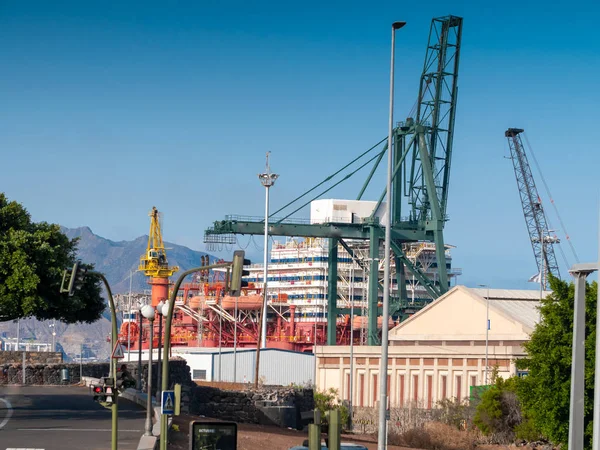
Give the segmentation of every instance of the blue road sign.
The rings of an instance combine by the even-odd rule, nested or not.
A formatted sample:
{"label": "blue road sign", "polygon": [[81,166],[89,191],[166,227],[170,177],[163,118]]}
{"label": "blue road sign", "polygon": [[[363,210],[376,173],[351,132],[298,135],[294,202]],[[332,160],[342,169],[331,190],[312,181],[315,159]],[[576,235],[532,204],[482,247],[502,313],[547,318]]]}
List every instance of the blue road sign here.
{"label": "blue road sign", "polygon": [[174,391],[163,391],[162,394],[161,413],[168,415],[173,415],[175,407],[175,395]]}

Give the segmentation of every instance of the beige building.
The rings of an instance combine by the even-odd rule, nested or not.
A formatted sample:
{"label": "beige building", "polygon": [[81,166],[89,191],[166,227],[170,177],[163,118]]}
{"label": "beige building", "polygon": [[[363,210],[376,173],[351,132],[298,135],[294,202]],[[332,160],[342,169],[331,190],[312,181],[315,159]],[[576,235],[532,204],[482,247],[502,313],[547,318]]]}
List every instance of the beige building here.
{"label": "beige building", "polygon": [[[486,325],[488,289],[476,289],[456,286],[443,296],[391,330],[388,363],[388,395],[391,406],[396,407],[412,403],[430,409],[440,399],[469,397],[469,387],[485,384]],[[540,291],[490,289],[489,296],[488,374],[497,366],[500,376],[507,377],[517,374],[515,360],[524,356],[523,343],[527,341],[539,318],[539,305]],[[353,381],[352,398],[354,406],[374,406],[378,400],[379,370],[381,346],[353,346]],[[316,384],[319,389],[335,388],[344,400],[350,400],[350,376],[351,366],[349,346],[322,346],[317,348]],[[544,297],[550,292],[543,292]]]}

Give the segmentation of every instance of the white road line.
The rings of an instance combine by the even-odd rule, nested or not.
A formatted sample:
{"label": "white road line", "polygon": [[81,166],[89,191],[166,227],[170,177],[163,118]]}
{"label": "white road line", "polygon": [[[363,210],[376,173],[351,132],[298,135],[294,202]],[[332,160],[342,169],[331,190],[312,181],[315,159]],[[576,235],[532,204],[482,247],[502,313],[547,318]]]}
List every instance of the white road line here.
{"label": "white road line", "polygon": [[4,419],[0,423],[0,429],[2,429],[8,422],[12,415],[13,411],[12,406],[8,400],[1,398],[0,397],[0,402],[3,402],[6,406],[6,415]]}
{"label": "white road line", "polygon": [[5,450],[44,450],[46,449],[42,449],[26,448],[8,448]]}
{"label": "white road line", "polygon": [[[51,431],[82,432],[109,432],[113,429],[88,429],[66,428],[18,428],[17,431]],[[118,432],[134,432],[136,433],[144,431],[142,430],[119,429]]]}

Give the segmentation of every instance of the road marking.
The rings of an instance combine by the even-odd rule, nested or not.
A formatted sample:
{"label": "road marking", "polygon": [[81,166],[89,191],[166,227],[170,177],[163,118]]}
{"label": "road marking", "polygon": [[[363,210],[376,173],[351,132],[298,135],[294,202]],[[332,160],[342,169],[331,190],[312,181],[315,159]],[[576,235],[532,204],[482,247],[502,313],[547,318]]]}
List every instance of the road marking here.
{"label": "road marking", "polygon": [[5,450],[44,450],[46,449],[42,449],[26,448],[8,448]]}
{"label": "road marking", "polygon": [[[113,429],[88,429],[66,428],[19,428],[18,431],[49,431],[82,432],[111,432]],[[119,428],[118,432],[134,432],[138,433],[144,430],[120,429]]]}
{"label": "road marking", "polygon": [[12,406],[8,400],[1,398],[0,397],[0,402],[3,402],[6,406],[6,417],[0,423],[0,429],[2,429],[8,422],[12,415],[13,411]]}

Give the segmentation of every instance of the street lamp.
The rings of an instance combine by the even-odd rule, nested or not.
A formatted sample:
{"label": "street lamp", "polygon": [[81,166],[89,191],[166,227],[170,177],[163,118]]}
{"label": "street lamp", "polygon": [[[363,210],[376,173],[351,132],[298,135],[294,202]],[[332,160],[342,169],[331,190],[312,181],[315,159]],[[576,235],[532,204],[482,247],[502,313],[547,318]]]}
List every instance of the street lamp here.
{"label": "street lamp", "polygon": [[149,355],[148,364],[147,387],[147,406],[145,426],[145,431],[144,435],[148,436],[152,436],[152,413],[151,415],[152,407],[152,363],[153,341],[153,330],[155,314],[155,310],[153,306],[149,305],[144,305],[141,310],[141,314],[150,321],[149,332]]}
{"label": "street lamp", "polygon": [[163,313],[164,301],[161,300],[157,305],[156,309],[156,313],[158,314],[159,327],[158,338],[158,363],[157,386],[157,392],[156,397],[159,401],[161,390],[160,392],[161,380],[161,358],[162,336],[162,329],[163,319],[162,321]]}
{"label": "street lamp", "polygon": [[56,339],[56,320],[53,320],[53,323],[48,326],[51,328],[52,328],[52,352],[55,352],[56,350],[55,337]]}
{"label": "street lamp", "polygon": [[264,297],[263,304],[263,311],[261,325],[261,347],[266,348],[267,316],[267,288],[268,266],[268,230],[269,208],[269,190],[275,183],[279,175],[270,172],[269,158],[270,152],[266,152],[266,168],[265,172],[258,175],[260,182],[265,188],[266,193],[265,204],[265,215],[264,238],[264,269],[263,278],[264,282],[263,287],[263,293]]}
{"label": "street lamp", "polygon": [[390,75],[389,121],[388,126],[388,134],[387,183],[386,187],[387,197],[386,211],[387,217],[387,223],[385,229],[385,238],[384,251],[385,255],[383,305],[382,312],[382,338],[381,343],[382,349],[380,367],[380,393],[379,416],[378,439],[378,450],[385,450],[387,439],[387,378],[388,360],[389,308],[390,276],[391,227],[392,213],[392,192],[393,148],[393,113],[394,91],[395,39],[395,32],[406,25],[406,22],[393,22],[391,29],[391,52]]}
{"label": "street lamp", "polygon": [[487,288],[486,309],[486,326],[485,349],[485,379],[484,384],[487,385],[489,381],[488,380],[488,341],[490,325],[489,316],[489,298],[490,300],[489,291],[489,285],[480,284],[479,286],[483,288],[483,287]]}

